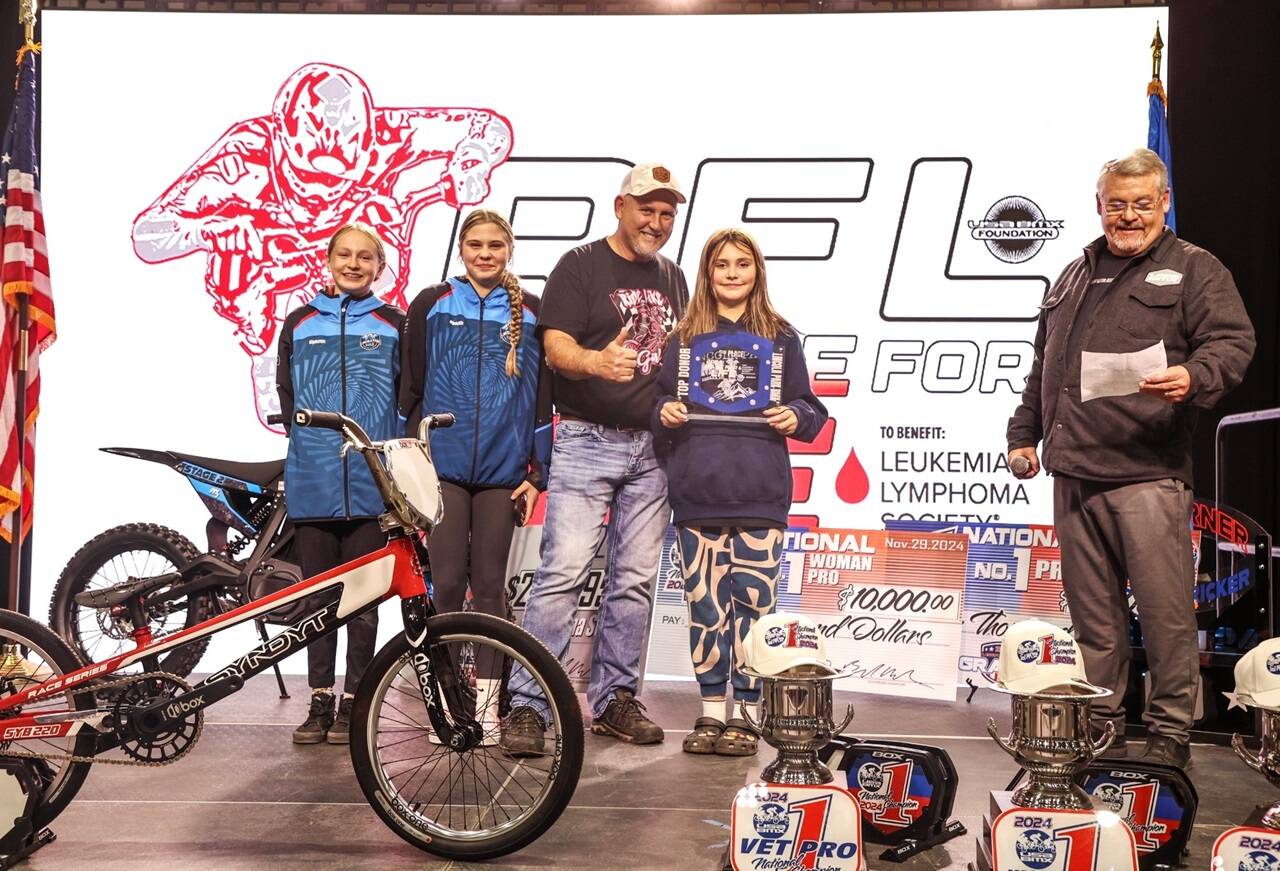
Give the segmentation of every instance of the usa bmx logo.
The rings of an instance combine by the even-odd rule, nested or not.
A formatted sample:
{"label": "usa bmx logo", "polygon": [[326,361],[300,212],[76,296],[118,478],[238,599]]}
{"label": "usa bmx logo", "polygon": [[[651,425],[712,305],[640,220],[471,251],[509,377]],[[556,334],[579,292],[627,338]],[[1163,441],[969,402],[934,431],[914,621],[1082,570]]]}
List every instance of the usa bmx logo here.
{"label": "usa bmx logo", "polygon": [[1280,675],[1280,650],[1271,654],[1267,659],[1266,666],[1269,673],[1273,675]]}
{"label": "usa bmx logo", "polygon": [[786,834],[790,825],[786,810],[782,805],[775,803],[768,803],[761,806],[753,816],[753,824],[756,831],[761,837],[769,839],[776,839]]}
{"label": "usa bmx logo", "polygon": [[1029,829],[1020,836],[1015,844],[1015,851],[1020,861],[1026,866],[1037,871],[1047,868],[1057,859],[1057,848],[1053,840],[1048,833],[1039,829]]}
{"label": "usa bmx logo", "polygon": [[765,634],[765,642],[768,647],[777,647],[782,645],[787,642],[788,634],[786,628],[779,626],[769,627]]}
{"label": "usa bmx logo", "polygon": [[1018,659],[1022,662],[1029,664],[1034,662],[1040,657],[1040,646],[1033,640],[1028,639],[1021,642],[1018,647],[1017,652]]}
{"label": "usa bmx logo", "polygon": [[1280,871],[1280,864],[1273,855],[1260,851],[1255,851],[1248,854],[1238,865],[1238,871]]}
{"label": "usa bmx logo", "polygon": [[1113,783],[1101,783],[1094,789],[1093,796],[1103,803],[1111,812],[1119,814],[1122,810],[1124,802],[1121,788]]}
{"label": "usa bmx logo", "polygon": [[360,349],[368,351],[377,350],[382,344],[381,338],[377,333],[370,332],[360,337]]}
{"label": "usa bmx logo", "polygon": [[887,786],[882,768],[878,764],[868,763],[860,767],[857,776],[857,780],[861,790],[870,794],[878,794]]}

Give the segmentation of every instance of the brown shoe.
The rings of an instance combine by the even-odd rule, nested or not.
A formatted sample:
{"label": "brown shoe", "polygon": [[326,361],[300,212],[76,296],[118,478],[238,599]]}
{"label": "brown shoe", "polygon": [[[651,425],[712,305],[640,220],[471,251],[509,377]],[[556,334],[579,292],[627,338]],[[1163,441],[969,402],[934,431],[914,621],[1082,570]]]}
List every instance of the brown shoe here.
{"label": "brown shoe", "polygon": [[592,726],[592,733],[611,736],[625,742],[637,744],[651,744],[663,742],[664,738],[663,730],[645,715],[645,706],[636,699],[630,690],[615,690],[614,697],[608,704],[602,715],[594,720]]}
{"label": "brown shoe", "polygon": [[515,708],[507,719],[502,723],[499,744],[504,751],[514,758],[530,758],[544,755],[546,723],[540,714],[530,706],[522,705]]}

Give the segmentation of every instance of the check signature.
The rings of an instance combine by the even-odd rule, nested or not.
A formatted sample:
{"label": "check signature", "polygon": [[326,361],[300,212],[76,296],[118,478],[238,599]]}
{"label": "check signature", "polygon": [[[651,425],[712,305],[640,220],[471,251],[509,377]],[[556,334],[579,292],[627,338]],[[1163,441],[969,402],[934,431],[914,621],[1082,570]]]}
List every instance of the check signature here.
{"label": "check signature", "polygon": [[841,670],[847,672],[846,677],[904,685],[911,684],[928,688],[935,688],[937,684],[923,681],[918,679],[913,668],[901,669],[887,663],[879,663],[868,665],[863,664],[860,659],[853,659],[845,664]]}

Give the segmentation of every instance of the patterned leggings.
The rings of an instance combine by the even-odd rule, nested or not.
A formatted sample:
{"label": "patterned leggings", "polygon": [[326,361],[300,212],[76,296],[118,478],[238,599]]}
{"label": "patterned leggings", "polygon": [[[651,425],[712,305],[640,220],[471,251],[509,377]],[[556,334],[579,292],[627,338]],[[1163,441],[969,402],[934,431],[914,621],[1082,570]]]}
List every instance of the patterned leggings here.
{"label": "patterned leggings", "polygon": [[731,675],[735,699],[755,702],[760,696],[759,680],[741,672],[745,641],[756,619],[773,611],[784,530],[708,527],[678,527],[677,535],[689,621],[691,658],[703,698],[723,697]]}

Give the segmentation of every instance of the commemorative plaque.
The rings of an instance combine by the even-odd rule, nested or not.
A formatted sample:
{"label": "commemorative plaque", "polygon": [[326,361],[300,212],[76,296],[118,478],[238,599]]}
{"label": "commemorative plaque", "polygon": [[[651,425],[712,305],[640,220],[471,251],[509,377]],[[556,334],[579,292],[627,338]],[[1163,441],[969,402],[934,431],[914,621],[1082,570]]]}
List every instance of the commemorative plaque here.
{"label": "commemorative plaque", "polygon": [[745,332],[723,331],[696,336],[689,345],[682,344],[679,350],[677,376],[677,399],[690,407],[689,420],[768,425],[762,413],[768,406],[782,404],[783,348],[772,340]]}

